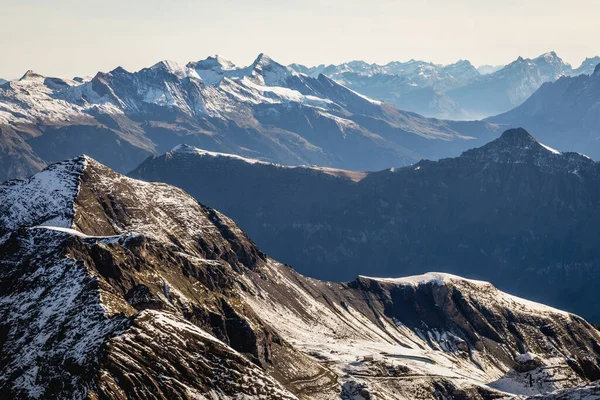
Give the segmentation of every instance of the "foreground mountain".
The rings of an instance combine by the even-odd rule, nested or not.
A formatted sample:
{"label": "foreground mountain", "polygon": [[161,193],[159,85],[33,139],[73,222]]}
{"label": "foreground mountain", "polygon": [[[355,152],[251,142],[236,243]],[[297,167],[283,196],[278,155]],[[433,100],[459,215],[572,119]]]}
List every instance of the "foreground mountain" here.
{"label": "foreground mountain", "polygon": [[600,146],[598,141],[600,129],[600,63],[596,66],[594,74],[574,77],[564,77],[553,83],[546,83],[522,105],[508,112],[488,119],[505,126],[522,126],[526,128],[549,145],[571,151],[584,153],[595,159],[600,158]]}
{"label": "foreground mountain", "polygon": [[459,153],[474,142],[482,143],[496,136],[496,127],[482,122],[461,123],[428,119],[363,96],[322,75],[311,77],[297,73],[262,54],[249,66],[240,69],[219,56],[182,66],[166,61],[133,73],[120,68],[88,78],[65,79],[45,77],[29,70],[21,79],[0,85],[0,162],[7,167],[0,170],[0,180],[26,176],[44,164],[72,157],[85,152],[121,172],[129,172],[150,154],[165,152],[181,143],[286,164],[314,164],[351,169],[380,169],[390,165],[404,165],[416,162],[422,157],[437,158]]}
{"label": "foreground mountain", "polygon": [[442,398],[491,399],[536,394],[588,384],[600,377],[599,331],[579,317],[502,293],[489,284],[444,274],[432,274],[400,279],[358,278],[348,283],[332,283],[306,278],[263,254],[231,220],[214,210],[200,205],[182,190],[163,184],[146,183],[123,177],[86,156],[53,165],[25,181],[10,181],[0,186],[0,389],[7,398],[44,398],[333,399],[423,399]]}
{"label": "foreground mountain", "polygon": [[593,321],[600,321],[600,300],[596,285],[600,275],[599,232],[600,166],[589,158],[575,153],[561,153],[540,143],[522,129],[508,130],[498,139],[480,148],[467,151],[461,157],[434,162],[424,160],[412,166],[359,175],[308,168],[291,168],[230,158],[187,148],[179,148],[162,156],[149,158],[130,175],[150,181],[164,181],[181,187],[206,204],[221,209],[237,221],[270,254],[310,276],[331,280],[351,279],[358,274],[394,276],[422,273],[433,269],[491,281],[504,290],[581,314]]}
{"label": "foreground mountain", "polygon": [[506,66],[483,66],[477,69],[468,61],[462,60],[454,64],[442,65],[412,60],[405,63],[393,62],[384,65],[370,64],[360,61],[355,61],[339,65],[322,66],[311,68],[295,64],[289,66],[296,70],[311,75],[324,74],[352,89],[376,99],[382,100],[401,108],[431,117],[457,119],[477,119],[505,112],[519,105],[535,92],[543,83],[555,81],[562,76],[575,76],[581,74],[592,74],[594,67],[589,68],[595,58],[586,59],[579,68],[574,69],[554,52],[550,52],[533,59],[525,59],[521,57]]}

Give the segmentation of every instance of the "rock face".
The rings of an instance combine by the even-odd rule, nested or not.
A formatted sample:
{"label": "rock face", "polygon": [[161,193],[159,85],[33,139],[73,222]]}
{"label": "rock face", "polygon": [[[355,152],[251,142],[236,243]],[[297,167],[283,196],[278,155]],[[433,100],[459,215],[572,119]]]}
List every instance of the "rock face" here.
{"label": "rock face", "polygon": [[[504,294],[489,284],[444,274],[431,274],[401,279],[360,278],[348,283],[332,283],[307,278],[266,256],[230,219],[210,208],[201,205],[180,189],[164,184],[147,183],[124,177],[86,156],[53,165],[25,181],[13,181],[0,185],[0,391],[9,398],[121,398],[318,399],[349,398],[426,399],[448,396],[469,399],[491,399],[517,395],[532,395],[587,384],[599,377],[599,333],[580,317]],[[519,359],[530,353],[539,357],[539,365],[524,373],[519,371]]]}
{"label": "rock face", "polygon": [[595,286],[600,258],[596,244],[599,239],[597,230],[600,168],[595,161],[575,153],[561,153],[542,144],[522,129],[508,130],[498,139],[482,147],[468,151],[458,158],[421,162],[409,167],[351,176],[315,168],[292,168],[256,163],[198,152],[169,152],[162,156],[149,158],[133,172],[132,176],[152,181],[164,181],[183,188],[204,203],[222,210],[240,223],[266,252],[298,269],[302,273],[321,279],[352,279],[358,274],[382,276],[401,276],[437,270],[491,281],[502,289],[584,315],[593,321],[600,320],[599,298]]}
{"label": "rock face", "polygon": [[600,158],[600,148],[597,134],[600,127],[600,106],[598,102],[600,95],[600,72],[598,68],[590,75],[581,75],[574,77],[564,77],[552,83],[543,84],[526,102],[509,112],[487,119],[492,122],[508,126],[520,126],[524,127],[541,140],[554,147],[566,150],[584,153],[595,159]]}
{"label": "rock face", "polygon": [[368,98],[349,89],[322,75],[311,77],[296,72],[261,54],[250,66],[239,68],[218,56],[183,66],[165,61],[132,73],[119,67],[107,73],[99,73],[89,80],[79,79],[74,80],[46,77],[29,70],[22,78],[0,86],[0,168],[0,180],[27,176],[49,163],[86,153],[120,172],[129,172],[150,154],[166,152],[180,143],[292,165],[313,164],[351,169],[380,169],[392,165],[407,165],[423,157],[437,158],[459,153],[474,142],[484,143],[498,134],[496,126],[480,122],[454,122],[429,119]]}

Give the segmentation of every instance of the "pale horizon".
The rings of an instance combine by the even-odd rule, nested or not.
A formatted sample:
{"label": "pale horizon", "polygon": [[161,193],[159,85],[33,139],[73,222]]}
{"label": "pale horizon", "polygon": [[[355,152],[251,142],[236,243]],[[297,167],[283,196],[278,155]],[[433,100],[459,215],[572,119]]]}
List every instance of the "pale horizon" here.
{"label": "pale horizon", "polygon": [[153,0],[121,2],[108,0],[100,6],[88,1],[55,0],[52,5],[40,0],[2,2],[3,22],[0,28],[3,61],[0,65],[0,78],[17,79],[30,69],[47,76],[93,76],[99,71],[109,71],[119,66],[133,72],[162,60],[170,60],[183,64],[219,54],[240,66],[249,65],[260,52],[283,64],[297,63],[306,65],[335,64],[356,60],[379,64],[414,59],[446,65],[465,58],[475,65],[506,65],[518,57],[533,58],[552,50],[576,69],[586,57],[600,56],[600,47],[594,39],[600,32],[596,16],[600,14],[600,1],[582,0],[569,2],[533,0],[525,4],[515,0],[499,2],[460,0],[450,6],[440,0],[414,2],[385,0],[344,2],[340,0],[331,0],[325,5],[318,1],[230,0],[196,2],[183,0],[164,3]]}

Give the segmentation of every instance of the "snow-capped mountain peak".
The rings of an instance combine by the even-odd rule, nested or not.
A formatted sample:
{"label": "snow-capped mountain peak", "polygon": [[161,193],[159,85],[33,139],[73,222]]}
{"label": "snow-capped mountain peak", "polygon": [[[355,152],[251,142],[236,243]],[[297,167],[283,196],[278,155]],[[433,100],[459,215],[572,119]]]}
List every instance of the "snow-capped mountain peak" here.
{"label": "snow-capped mountain peak", "polygon": [[219,65],[221,69],[226,70],[232,70],[237,68],[235,64],[233,62],[218,54],[213,55],[215,56],[211,56],[204,60],[205,63],[209,64],[213,62]]}
{"label": "snow-capped mountain peak", "polygon": [[270,86],[281,86],[288,77],[297,74],[291,69],[278,63],[266,54],[260,53],[253,63],[246,67],[237,67],[231,62],[219,56],[213,56],[201,61],[188,63],[187,67],[196,71],[201,80],[208,85],[215,85],[221,82],[224,78],[239,79],[248,78],[258,84]]}
{"label": "snow-capped mountain peak", "polygon": [[257,57],[252,64],[254,66],[268,66],[272,64],[281,65],[281,64],[276,63],[271,57],[264,53],[260,53]]}
{"label": "snow-capped mountain peak", "polygon": [[572,73],[572,69],[571,65],[566,63],[553,51],[540,55],[532,61],[538,66],[543,81],[553,81],[557,79],[561,76],[570,74]]}
{"label": "snow-capped mountain peak", "polygon": [[535,59],[538,60],[543,59],[549,62],[562,61],[562,60],[557,54],[555,51],[552,51],[542,54]]}
{"label": "snow-capped mountain peak", "polygon": [[183,78],[190,75],[191,70],[187,66],[183,66],[176,62],[168,60],[164,60],[155,64],[150,67],[151,70],[159,70],[175,75],[180,78]]}
{"label": "snow-capped mountain peak", "polygon": [[44,81],[42,80],[46,78],[42,75],[37,73],[32,70],[28,70],[19,80],[20,81]]}
{"label": "snow-capped mountain peak", "polygon": [[236,67],[234,63],[219,55],[213,55],[215,56],[210,56],[203,60],[188,63],[187,68],[195,71],[200,79],[207,85],[214,85],[219,83],[226,77],[234,77],[240,75],[240,69]]}
{"label": "snow-capped mountain peak", "polygon": [[255,82],[269,86],[281,86],[290,77],[298,74],[290,68],[275,61],[270,57],[264,53],[260,53],[251,66],[252,72],[250,76]]}
{"label": "snow-capped mountain peak", "polygon": [[238,69],[233,62],[219,55],[214,55],[206,58],[206,59],[195,62],[191,62],[186,65],[192,68],[202,70],[225,71],[233,70]]}

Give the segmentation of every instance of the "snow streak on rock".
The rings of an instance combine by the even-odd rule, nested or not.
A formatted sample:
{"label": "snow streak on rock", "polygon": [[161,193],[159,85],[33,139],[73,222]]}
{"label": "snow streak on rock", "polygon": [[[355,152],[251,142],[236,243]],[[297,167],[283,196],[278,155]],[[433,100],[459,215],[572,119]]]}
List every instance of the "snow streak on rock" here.
{"label": "snow streak on rock", "polygon": [[74,160],[54,164],[37,174],[26,180],[15,180],[7,182],[0,186],[0,234],[22,226],[41,225],[48,225],[67,228],[71,227],[74,214],[74,200],[77,194],[79,185],[79,178],[86,164],[86,157],[81,157]]}

